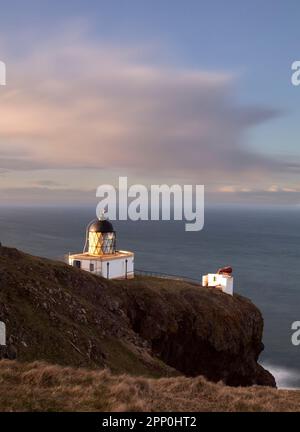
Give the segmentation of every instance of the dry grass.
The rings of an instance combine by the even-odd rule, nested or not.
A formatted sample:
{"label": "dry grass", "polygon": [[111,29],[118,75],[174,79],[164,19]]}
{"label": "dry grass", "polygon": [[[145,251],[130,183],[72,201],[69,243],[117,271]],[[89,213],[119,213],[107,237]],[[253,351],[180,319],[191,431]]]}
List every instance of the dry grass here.
{"label": "dry grass", "polygon": [[14,361],[0,361],[0,411],[7,411],[300,411],[300,391],[288,391],[272,389],[264,387],[238,388],[227,387],[220,383],[216,384],[208,382],[203,377],[193,378],[180,377],[156,379],[140,378],[123,375],[118,376],[112,375],[107,370],[95,371],[58,366],[40,362],[28,363],[21,363]]}

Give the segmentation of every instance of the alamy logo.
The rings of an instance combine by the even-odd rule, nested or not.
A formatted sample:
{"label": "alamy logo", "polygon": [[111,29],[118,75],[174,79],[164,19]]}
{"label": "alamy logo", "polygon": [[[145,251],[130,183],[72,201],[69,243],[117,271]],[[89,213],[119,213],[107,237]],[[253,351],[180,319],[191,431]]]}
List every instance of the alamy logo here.
{"label": "alamy logo", "polygon": [[293,72],[291,78],[291,83],[295,86],[299,86],[300,84],[300,61],[294,61],[292,64],[291,68]]}
{"label": "alamy logo", "polygon": [[300,321],[294,321],[291,326],[291,330],[293,330],[292,336],[291,337],[291,341],[294,346],[299,346],[300,344]]}
{"label": "alamy logo", "polygon": [[107,212],[108,217],[112,220],[130,220],[134,221],[141,220],[147,221],[170,220],[186,220],[185,231],[200,231],[204,225],[204,185],[175,185],[169,186],[165,184],[161,185],[152,185],[149,187],[139,184],[132,185],[128,188],[128,181],[127,177],[119,177],[119,181],[118,188],[107,184],[98,187],[96,194],[101,199],[97,206],[97,216],[100,218],[103,211]]}
{"label": "alamy logo", "polygon": [[0,346],[2,346],[6,345],[6,326],[4,322],[0,321]]}
{"label": "alamy logo", "polygon": [[2,86],[6,85],[6,66],[4,62],[2,61],[0,61],[0,85]]}

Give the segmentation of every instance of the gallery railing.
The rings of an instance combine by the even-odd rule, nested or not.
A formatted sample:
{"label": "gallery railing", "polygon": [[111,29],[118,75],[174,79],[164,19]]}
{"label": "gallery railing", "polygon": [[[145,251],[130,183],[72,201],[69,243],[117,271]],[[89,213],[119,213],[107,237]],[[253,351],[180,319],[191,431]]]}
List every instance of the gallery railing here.
{"label": "gallery railing", "polygon": [[134,271],[135,275],[146,276],[159,278],[166,279],[170,279],[174,280],[185,281],[196,284],[201,285],[201,281],[200,280],[180,275],[170,274],[151,271],[139,269],[135,269]]}

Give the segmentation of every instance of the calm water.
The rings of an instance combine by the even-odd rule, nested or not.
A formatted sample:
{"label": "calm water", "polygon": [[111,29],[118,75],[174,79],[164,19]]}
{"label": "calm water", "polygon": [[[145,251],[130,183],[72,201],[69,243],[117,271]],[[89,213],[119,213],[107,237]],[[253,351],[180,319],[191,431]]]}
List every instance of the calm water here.
{"label": "calm water", "polygon": [[[300,347],[295,347],[290,343],[292,321],[300,320],[299,304],[300,300],[299,268],[300,252],[300,210],[211,209],[206,211],[204,231],[193,233],[184,231],[184,224],[180,222],[114,222],[117,233],[118,248],[132,250],[136,253],[135,264],[137,268],[174,274],[179,274],[200,279],[203,273],[216,271],[219,266],[230,265],[234,268],[235,284],[235,291],[250,298],[262,311],[265,321],[264,341],[266,349],[261,357],[261,363],[269,366],[275,374],[280,386],[300,387]],[[0,208],[0,240],[3,244],[16,247],[37,255],[53,258],[61,258],[68,252],[82,251],[86,224],[95,217],[93,209],[15,208]]]}

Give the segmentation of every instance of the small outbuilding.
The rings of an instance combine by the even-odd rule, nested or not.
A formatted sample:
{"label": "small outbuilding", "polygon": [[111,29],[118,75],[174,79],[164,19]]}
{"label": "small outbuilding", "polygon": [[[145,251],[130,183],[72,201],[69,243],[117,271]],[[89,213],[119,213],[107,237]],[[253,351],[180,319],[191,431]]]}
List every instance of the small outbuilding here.
{"label": "small outbuilding", "polygon": [[210,287],[214,287],[221,290],[222,291],[227,294],[232,295],[233,295],[233,283],[232,268],[230,267],[223,267],[218,270],[217,273],[211,273],[202,276],[202,286]]}

